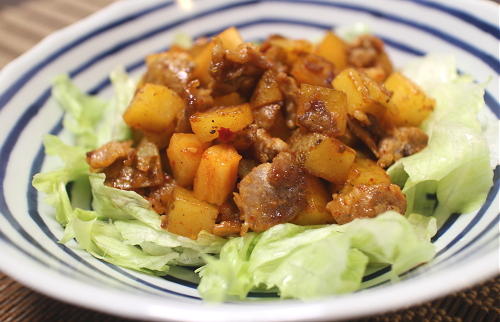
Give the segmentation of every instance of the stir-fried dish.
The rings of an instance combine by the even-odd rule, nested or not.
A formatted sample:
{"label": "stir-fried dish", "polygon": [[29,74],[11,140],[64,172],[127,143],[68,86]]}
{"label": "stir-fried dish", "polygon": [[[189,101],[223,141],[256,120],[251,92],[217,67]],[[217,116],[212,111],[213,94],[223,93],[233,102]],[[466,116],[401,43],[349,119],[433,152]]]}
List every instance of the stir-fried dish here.
{"label": "stir-fried dish", "polygon": [[88,153],[88,162],[94,171],[106,173],[105,184],[115,188],[135,191],[149,200],[154,210],[163,216],[162,227],[171,232],[196,239],[201,229],[219,236],[243,235],[248,231],[262,232],[275,225],[289,222],[301,225],[344,224],[358,218],[374,217],[389,210],[404,214],[406,209],[406,199],[399,186],[392,184],[384,169],[399,159],[422,150],[427,144],[427,136],[418,126],[433,110],[434,102],[406,77],[395,71],[380,39],[371,35],[360,36],[354,43],[348,45],[330,31],[318,44],[272,35],[260,44],[245,43],[235,28],[229,28],[213,39],[198,39],[191,48],[185,49],[178,46],[146,58],[147,69],[123,118],[134,131],[134,140],[120,142],[110,142]]}
{"label": "stir-fried dish", "polygon": [[[396,70],[380,38],[366,33],[348,41],[328,31],[318,43],[272,35],[260,43],[244,42],[237,29],[231,27],[214,37],[197,39],[191,46],[173,45],[169,50],[146,56],[146,70],[137,83],[120,70],[113,71],[110,76],[115,94],[108,102],[80,92],[64,74],[55,80],[52,94],[65,110],[64,130],[73,136],[71,146],[63,142],[62,138],[48,135],[44,140],[46,154],[58,156],[63,162],[62,168],[37,174],[32,183],[55,209],[55,218],[65,229],[60,238],[63,244],[75,240],[80,248],[105,261],[153,275],[173,274],[171,266],[197,267],[179,276],[199,283],[198,291],[205,300],[216,301],[245,297],[253,290],[276,292],[283,298],[306,299],[355,291],[389,278],[396,280],[398,275],[432,259],[436,251],[430,238],[451,213],[471,212],[483,204],[492,181],[488,147],[477,115],[483,104],[484,87],[457,73],[453,57],[429,56]],[[372,280],[364,277],[387,265],[391,270]]]}

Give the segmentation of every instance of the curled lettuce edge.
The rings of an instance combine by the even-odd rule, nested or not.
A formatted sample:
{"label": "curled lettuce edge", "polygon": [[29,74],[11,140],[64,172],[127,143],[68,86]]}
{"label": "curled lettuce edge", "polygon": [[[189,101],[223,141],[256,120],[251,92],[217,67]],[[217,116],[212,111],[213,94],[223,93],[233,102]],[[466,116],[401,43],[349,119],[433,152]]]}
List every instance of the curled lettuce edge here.
{"label": "curled lettuce edge", "polygon": [[[402,72],[436,100],[436,109],[422,127],[430,138],[428,147],[419,153],[399,160],[388,171],[392,181],[400,185],[407,196],[409,207],[405,216],[390,211],[370,219],[357,219],[349,224],[307,227],[283,223],[261,233],[248,233],[244,236],[224,239],[203,231],[196,240],[173,234],[160,228],[160,216],[151,209],[147,201],[135,192],[119,190],[104,185],[104,174],[91,173],[85,159],[85,152],[111,140],[124,140],[130,137],[130,131],[120,117],[133,95],[135,84],[121,68],[113,71],[110,76],[116,94],[109,102],[84,94],[64,75],[54,80],[53,96],[65,110],[64,127],[75,136],[75,146],[65,144],[58,137],[49,135],[44,138],[45,154],[59,157],[64,163],[60,169],[35,175],[32,185],[46,196],[46,202],[55,208],[55,218],[65,229],[60,242],[66,243],[75,238],[80,247],[96,257],[116,265],[155,275],[166,275],[171,265],[198,266],[197,272],[201,278],[198,290],[205,300],[216,302],[245,298],[251,290],[276,291],[283,298],[308,299],[357,291],[362,285],[362,278],[369,269],[391,265],[390,279],[397,280],[398,275],[432,259],[436,251],[430,240],[437,228],[451,212],[475,210],[483,202],[492,180],[488,149],[476,116],[482,105],[483,88],[465,76],[457,76],[453,58],[431,56],[408,65]],[[436,194],[439,202],[437,208],[433,200],[424,197],[430,193]],[[445,117],[457,103],[460,113],[453,113],[453,118]],[[465,145],[453,139],[458,136],[460,140],[470,138]],[[67,187],[69,183],[73,184],[69,196]],[[453,152],[452,164],[446,159]],[[359,25],[357,33],[366,31]],[[465,170],[471,178],[461,175]]]}

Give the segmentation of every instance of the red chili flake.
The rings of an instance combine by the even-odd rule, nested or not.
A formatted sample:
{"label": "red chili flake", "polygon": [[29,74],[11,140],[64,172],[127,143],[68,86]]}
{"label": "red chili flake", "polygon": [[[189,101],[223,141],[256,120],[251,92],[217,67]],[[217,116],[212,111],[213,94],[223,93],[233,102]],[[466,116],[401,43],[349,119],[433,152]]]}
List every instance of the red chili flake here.
{"label": "red chili flake", "polygon": [[225,143],[230,141],[234,138],[235,134],[236,133],[227,128],[222,127],[218,129],[218,135],[219,133],[218,139],[223,142]]}

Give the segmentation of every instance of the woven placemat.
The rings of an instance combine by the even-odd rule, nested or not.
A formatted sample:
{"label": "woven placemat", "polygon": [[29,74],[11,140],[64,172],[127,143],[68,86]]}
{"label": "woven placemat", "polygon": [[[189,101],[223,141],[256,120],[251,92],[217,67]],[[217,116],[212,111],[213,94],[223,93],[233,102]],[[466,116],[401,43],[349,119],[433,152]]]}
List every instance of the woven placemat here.
{"label": "woven placemat", "polygon": [[[399,321],[470,321],[479,322],[486,321],[491,322],[500,320],[500,275],[484,283],[465,291],[459,292],[421,305],[398,311],[358,320],[355,322],[382,321],[386,322]],[[30,290],[0,273],[0,321],[6,322],[11,321],[69,321],[73,322],[82,321],[89,322],[96,321],[132,321],[84,309],[57,301]]]}
{"label": "woven placemat", "polygon": [[[30,48],[48,34],[88,15],[115,1],[113,0],[0,0],[0,68],[13,59]],[[500,321],[500,277],[496,277],[474,288],[404,310],[359,320],[357,321]],[[30,290],[0,272],[0,321],[124,321],[126,320],[80,308],[54,300]]]}

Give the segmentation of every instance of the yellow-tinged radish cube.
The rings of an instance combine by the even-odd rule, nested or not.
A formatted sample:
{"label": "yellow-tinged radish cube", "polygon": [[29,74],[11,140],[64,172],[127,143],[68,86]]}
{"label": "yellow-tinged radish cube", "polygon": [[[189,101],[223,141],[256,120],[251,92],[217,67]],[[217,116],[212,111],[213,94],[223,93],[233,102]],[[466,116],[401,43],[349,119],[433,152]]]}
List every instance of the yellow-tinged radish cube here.
{"label": "yellow-tinged radish cube", "polygon": [[290,146],[292,150],[298,154],[300,161],[304,164],[304,168],[311,174],[315,176],[320,177],[336,184],[342,184],[346,182],[347,177],[356,155],[356,151],[346,145],[339,140],[317,133],[303,133],[296,131],[290,139]]}
{"label": "yellow-tinged radish cube", "polygon": [[222,32],[216,36],[221,42],[224,49],[229,50],[235,50],[239,45],[243,43],[243,39],[240,34],[238,30],[234,27],[230,27]]}
{"label": "yellow-tinged radish cube", "polygon": [[173,91],[166,87],[161,85],[151,84],[147,83],[136,94],[123,116],[125,121],[130,127],[149,132],[164,132],[170,128],[176,119],[177,113],[185,108],[185,101]]}
{"label": "yellow-tinged radish cube", "polygon": [[327,32],[323,39],[317,46],[315,52],[318,55],[326,59],[334,64],[335,70],[337,73],[344,69],[347,65],[347,47],[343,40],[331,32]]}
{"label": "yellow-tinged radish cube", "polygon": [[162,149],[168,146],[171,137],[174,132],[176,123],[174,121],[168,128],[161,132],[142,131],[138,131],[141,133],[135,133],[138,135],[135,137],[140,137],[140,135],[156,145],[159,149]]}
{"label": "yellow-tinged radish cube", "polygon": [[283,100],[283,96],[279,87],[276,77],[275,73],[271,70],[267,70],[262,76],[259,81],[253,94],[251,101],[252,105],[254,108],[279,102]]}
{"label": "yellow-tinged radish cube", "polygon": [[166,227],[167,231],[193,239],[197,239],[198,234],[203,230],[212,233],[218,213],[218,208],[206,202],[197,199],[192,192],[180,187],[175,187],[173,194],[173,201],[170,205],[169,211],[166,218]]}
{"label": "yellow-tinged radish cube", "polygon": [[306,208],[296,217],[291,222],[298,225],[316,225],[332,223],[334,222],[333,218],[330,213],[326,208],[326,204],[330,201],[330,195],[321,180],[313,176],[306,176],[305,185]]}
{"label": "yellow-tinged radish cube", "polygon": [[212,51],[215,45],[215,41],[211,41],[203,47],[198,54],[194,57],[195,67],[193,71],[193,77],[199,79],[204,84],[208,84],[212,78],[210,74],[210,69],[212,58]]}
{"label": "yellow-tinged radish cube", "polygon": [[419,126],[423,120],[425,120],[433,110],[435,103],[433,99],[429,97],[415,84],[409,79],[400,73],[396,72],[392,74],[385,80],[384,85],[386,89],[392,92],[392,95],[388,105],[387,116],[394,125],[399,126]]}
{"label": "yellow-tinged radish cube", "polygon": [[390,98],[390,93],[382,86],[375,81],[371,79],[363,73],[352,68],[347,68],[337,75],[333,81],[332,84],[335,89],[342,91],[347,95],[348,111],[353,116],[357,110],[364,113],[368,113],[378,117],[382,118],[384,114]]}
{"label": "yellow-tinged radish cube", "polygon": [[208,84],[212,78],[210,74],[210,70],[212,61],[212,51],[217,41],[219,41],[224,49],[231,50],[235,50],[243,41],[243,40],[237,29],[234,27],[230,27],[215,37],[199,51],[195,57],[194,56],[195,67],[193,71],[193,78],[199,78],[203,84]]}
{"label": "yellow-tinged radish cube", "polygon": [[333,138],[325,138],[322,142],[316,145],[308,154],[304,163],[305,168],[312,174],[338,184],[345,182],[350,168],[355,158],[356,152],[352,149],[341,142]]}
{"label": "yellow-tinged radish cube", "polygon": [[249,104],[242,104],[240,105],[219,108],[205,112],[197,112],[190,117],[191,128],[201,141],[208,142],[213,140],[219,137],[219,130],[223,128],[230,130],[232,132],[237,132],[245,128],[253,122],[253,115]]}
{"label": "yellow-tinged radish cube", "polygon": [[297,110],[298,124],[312,132],[316,132],[331,136],[341,136],[345,134],[347,121],[347,101],[346,94],[340,91],[319,86],[305,84],[301,84]]}
{"label": "yellow-tinged radish cube", "polygon": [[198,138],[195,134],[187,133],[176,133],[172,135],[167,151],[167,155],[172,172],[177,184],[184,187],[191,186],[193,183],[202,155],[206,148],[210,145],[201,141]]}
{"label": "yellow-tinged radish cube", "polygon": [[326,87],[331,87],[331,83],[334,76],[334,68],[333,64],[321,56],[313,54],[300,54],[293,64],[290,73],[299,84],[308,84]]}
{"label": "yellow-tinged radish cube", "polygon": [[235,187],[238,171],[239,162],[242,158],[232,146],[223,144],[210,146],[203,154],[194,181],[194,193],[197,198],[218,205],[222,205],[227,198],[233,191]]}
{"label": "yellow-tinged radish cube", "polygon": [[301,54],[308,53],[312,53],[314,49],[313,45],[310,41],[301,39],[290,39],[279,36],[271,36],[267,41],[272,45],[280,47],[284,50],[287,56],[287,61],[289,64],[293,64]]}
{"label": "yellow-tinged radish cube", "polygon": [[385,183],[390,184],[391,182],[389,177],[385,170],[379,166],[378,166],[376,162],[370,159],[362,157],[356,157],[348,175],[347,179],[347,183],[353,186],[356,185],[369,185]]}

